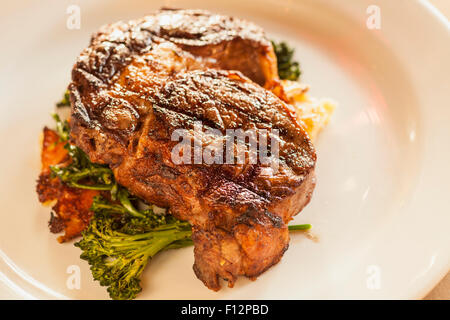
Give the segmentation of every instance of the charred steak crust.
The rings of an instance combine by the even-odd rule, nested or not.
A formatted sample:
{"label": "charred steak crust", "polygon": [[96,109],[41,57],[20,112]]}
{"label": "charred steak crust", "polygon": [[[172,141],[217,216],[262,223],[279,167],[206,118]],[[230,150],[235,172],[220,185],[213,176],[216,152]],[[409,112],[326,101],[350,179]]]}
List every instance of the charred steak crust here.
{"label": "charred steak crust", "polygon": [[198,57],[202,57],[215,62],[218,67],[225,70],[238,70],[251,79],[261,85],[277,79],[276,57],[271,44],[266,38],[262,29],[252,23],[226,16],[214,15],[206,11],[198,10],[184,10],[164,9],[140,19],[127,22],[119,22],[101,27],[91,38],[90,46],[82,52],[73,70],[73,77],[85,77],[87,82],[100,85],[110,80],[114,74],[130,62],[135,55],[141,55],[151,50],[154,44],[166,41],[173,43]]}
{"label": "charred steak crust", "polygon": [[[286,104],[271,92],[259,86],[264,85],[268,88],[278,80],[275,57],[271,45],[260,28],[246,21],[195,10],[162,10],[142,19],[125,23],[121,22],[103,27],[92,37],[90,46],[82,52],[73,69],[70,87],[72,112],[71,129],[73,142],[85,151],[92,161],[111,165],[118,182],[136,195],[151,203],[168,208],[173,215],[192,224],[195,256],[194,272],[212,290],[220,289],[219,277],[227,280],[231,287],[239,274],[254,278],[279,261],[288,246],[289,239],[287,222],[308,203],[315,185],[314,170],[316,157],[314,148],[306,133],[292,117]],[[196,121],[201,121],[202,129],[215,129],[225,134],[226,129],[278,130],[280,145],[278,171],[273,171],[269,165],[245,163],[240,165],[212,164],[174,164],[171,159],[171,151],[178,142],[170,140],[173,130],[181,128],[193,132]],[[219,137],[210,137],[202,131],[200,138],[206,144]]]}

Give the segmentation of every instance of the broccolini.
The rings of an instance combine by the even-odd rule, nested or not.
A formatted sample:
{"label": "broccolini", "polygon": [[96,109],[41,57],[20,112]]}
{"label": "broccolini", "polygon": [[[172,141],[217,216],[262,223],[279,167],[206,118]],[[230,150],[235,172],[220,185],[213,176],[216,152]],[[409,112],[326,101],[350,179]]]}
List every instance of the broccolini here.
{"label": "broccolini", "polygon": [[142,273],[149,260],[160,251],[192,245],[191,234],[191,226],[186,222],[182,222],[169,215],[158,216],[149,211],[144,218],[137,218],[123,213],[119,205],[113,205],[97,197],[94,201],[92,208],[95,212],[95,216],[91,221],[88,227],[82,234],[83,239],[74,245],[78,247],[83,251],[80,257],[88,262],[94,279],[100,282],[101,286],[108,286],[107,291],[112,299],[134,299],[141,290],[140,279]]}
{"label": "broccolini", "polygon": [[294,81],[298,80],[301,74],[299,63],[293,60],[294,49],[289,46],[286,42],[278,42],[272,41],[272,43],[277,59],[278,72],[280,79],[282,79]]}

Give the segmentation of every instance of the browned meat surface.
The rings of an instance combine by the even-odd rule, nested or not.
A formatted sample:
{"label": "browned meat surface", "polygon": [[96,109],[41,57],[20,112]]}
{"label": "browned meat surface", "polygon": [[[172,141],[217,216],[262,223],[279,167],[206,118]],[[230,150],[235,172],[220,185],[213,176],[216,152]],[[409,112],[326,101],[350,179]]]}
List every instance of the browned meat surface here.
{"label": "browned meat surface", "polygon": [[[118,23],[104,27],[92,37],[90,46],[82,52],[73,70],[70,87],[72,111],[71,125],[73,141],[88,154],[92,161],[110,164],[119,183],[150,203],[169,208],[171,214],[192,224],[195,247],[195,274],[212,290],[220,289],[219,277],[227,280],[231,287],[239,274],[254,278],[279,261],[289,242],[287,222],[309,202],[314,186],[315,151],[308,136],[291,115],[286,104],[275,95],[258,84],[271,88],[278,81],[273,49],[260,28],[241,20],[215,15],[202,11],[164,10],[145,18],[127,23]],[[278,170],[274,171],[269,164],[246,162],[240,165],[224,164],[175,164],[171,157],[172,148],[179,142],[170,140],[174,130],[182,128],[192,132],[197,121],[201,121],[203,131],[198,138],[207,146],[221,137],[207,134],[205,129],[215,129],[225,134],[227,129],[279,130],[279,149]]]}
{"label": "browned meat surface", "polygon": [[67,165],[71,161],[67,150],[63,147],[67,142],[61,142],[58,134],[54,131],[44,127],[41,155],[42,170],[37,183],[36,190],[38,194],[39,201],[45,204],[53,204],[52,209],[56,215],[51,218],[49,224],[51,232],[58,233],[64,231],[65,233],[58,238],[58,242],[64,242],[80,235],[82,231],[86,228],[93,213],[90,210],[94,198],[100,192],[92,190],[84,190],[70,187],[61,182],[59,178],[51,176],[50,165]]}
{"label": "browned meat surface", "polygon": [[154,43],[169,42],[173,43],[184,50],[204,59],[210,64],[224,70],[238,70],[258,84],[270,87],[277,83],[278,77],[276,62],[276,57],[271,44],[265,37],[262,29],[252,23],[226,16],[213,15],[208,12],[199,10],[178,10],[164,9],[152,15],[126,23],[122,22],[104,26],[91,37],[91,46],[84,51],[81,59],[77,63],[78,68],[88,71],[92,69],[100,80],[108,80],[125,64],[129,63],[135,55],[139,55],[149,51]]}

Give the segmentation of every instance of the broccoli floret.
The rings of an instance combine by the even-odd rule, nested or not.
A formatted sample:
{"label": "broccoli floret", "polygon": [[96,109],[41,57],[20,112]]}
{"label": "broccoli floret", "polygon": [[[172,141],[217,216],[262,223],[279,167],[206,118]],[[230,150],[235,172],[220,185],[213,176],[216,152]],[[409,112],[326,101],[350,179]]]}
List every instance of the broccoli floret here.
{"label": "broccoli floret", "polygon": [[299,63],[293,60],[294,49],[288,46],[287,42],[281,42],[277,43],[273,40],[272,43],[277,59],[278,72],[280,79],[283,79],[295,81],[299,79],[301,73]]}
{"label": "broccoli floret", "polygon": [[83,239],[74,245],[78,247],[83,251],[80,257],[89,263],[94,279],[100,282],[101,286],[108,286],[107,291],[112,299],[134,299],[141,290],[140,281],[141,275],[147,264],[149,259],[159,252],[164,250],[183,247],[192,245],[191,234],[191,226],[186,222],[181,222],[170,216],[158,216],[153,214],[143,218],[136,218],[129,215],[108,214],[97,212],[91,221],[88,228],[82,233]]}

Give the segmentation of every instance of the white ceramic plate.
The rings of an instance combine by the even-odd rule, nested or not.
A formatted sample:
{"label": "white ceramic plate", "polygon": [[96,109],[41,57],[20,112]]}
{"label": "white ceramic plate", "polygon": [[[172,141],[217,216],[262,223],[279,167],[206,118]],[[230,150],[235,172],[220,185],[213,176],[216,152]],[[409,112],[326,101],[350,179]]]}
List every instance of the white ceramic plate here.
{"label": "white ceramic plate", "polygon": [[[311,85],[313,96],[334,98],[339,104],[332,121],[318,139],[317,187],[311,204],[295,219],[295,223],[311,223],[319,242],[314,242],[301,235],[293,235],[290,247],[280,263],[253,282],[241,277],[234,289],[225,288],[217,293],[210,291],[194,276],[192,248],[162,253],[152,261],[145,273],[141,298],[208,298],[252,299],[267,298],[419,298],[425,295],[450,268],[450,187],[450,107],[450,30],[448,21],[424,1],[377,1],[381,15],[381,29],[367,29],[367,9],[374,1],[315,0],[291,1],[286,0],[160,1],[76,1],[81,7],[81,30],[68,30],[66,25],[68,1],[29,1],[2,3],[0,22],[0,58],[1,150],[0,209],[0,298],[107,298],[106,290],[92,280],[87,263],[79,259],[80,251],[71,244],[60,245],[48,230],[49,209],[40,207],[34,190],[39,168],[38,138],[43,125],[50,122],[49,115],[69,81],[71,67],[81,49],[87,45],[90,34],[104,23],[140,17],[164,4],[176,7],[201,8],[246,18],[262,25],[272,38],[287,40],[297,48],[296,54],[303,69],[302,79]],[[81,288],[72,290],[66,285],[72,265],[81,267]]]}

